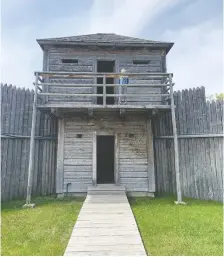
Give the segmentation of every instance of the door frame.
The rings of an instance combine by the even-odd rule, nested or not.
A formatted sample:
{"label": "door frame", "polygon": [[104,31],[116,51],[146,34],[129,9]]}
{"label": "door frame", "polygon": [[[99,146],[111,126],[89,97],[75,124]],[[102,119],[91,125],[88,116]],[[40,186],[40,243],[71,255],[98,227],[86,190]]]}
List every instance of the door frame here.
{"label": "door frame", "polygon": [[[119,61],[115,56],[114,58],[109,56],[108,57],[104,56],[105,57],[96,57],[93,64],[93,72],[96,73],[97,73],[97,65],[98,61],[114,61],[114,65],[115,65],[114,69],[114,73],[119,73]],[[96,95],[93,99],[92,104],[97,104],[97,98]],[[114,104],[116,104],[118,103],[118,99],[115,95],[114,97]],[[116,87],[114,87],[114,94],[118,94],[118,88]],[[94,87],[93,94],[97,94],[97,87]],[[118,84],[118,80],[116,77],[114,80],[114,84]],[[97,79],[95,76],[93,83],[96,84],[97,84]]]}
{"label": "door frame", "polygon": [[114,177],[115,185],[118,185],[119,183],[119,164],[118,166],[119,153],[118,134],[113,132],[106,132],[100,131],[96,132],[97,131],[93,132],[93,149],[92,154],[93,152],[92,159],[92,185],[96,186],[97,184],[97,136],[114,136]]}

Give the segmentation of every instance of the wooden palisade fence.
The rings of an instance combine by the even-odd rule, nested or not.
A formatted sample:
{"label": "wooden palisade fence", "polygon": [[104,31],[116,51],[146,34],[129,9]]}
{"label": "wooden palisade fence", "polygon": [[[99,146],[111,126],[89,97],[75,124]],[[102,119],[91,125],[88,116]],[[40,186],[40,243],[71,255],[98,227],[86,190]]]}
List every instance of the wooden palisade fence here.
{"label": "wooden palisade fence", "polygon": [[[205,93],[205,88],[201,88],[179,91],[175,93],[176,115],[179,148],[180,174],[183,195],[195,198],[216,200],[221,201],[223,192],[223,101],[206,102]],[[1,192],[3,201],[18,198],[25,198],[26,194],[27,186],[29,151],[32,113],[33,91],[27,90],[5,85],[1,85]],[[48,113],[41,113],[37,110],[37,120],[36,125],[34,171],[32,193],[34,195],[49,195],[55,192],[55,182],[57,135],[57,120]],[[172,135],[171,112],[165,112],[153,118],[154,132],[154,145],[156,176],[157,186],[156,190],[159,194],[164,193],[176,193],[173,140]]]}
{"label": "wooden palisade fence", "polygon": [[[25,198],[26,195],[27,185],[30,137],[31,127],[33,98],[34,92],[28,89],[22,89],[6,85],[1,85],[1,195],[3,201],[18,198]],[[56,158],[56,148],[57,144],[56,139],[57,132],[56,119],[48,114],[37,111],[37,117],[35,143],[34,171],[32,193],[34,195],[47,195],[55,192],[55,180]]]}
{"label": "wooden palisade fence", "polygon": [[[222,201],[223,195],[223,101],[218,101],[206,102],[205,91],[204,87],[180,91],[175,93],[176,114],[179,150],[180,175],[183,195],[190,197],[202,199],[209,199]],[[172,129],[170,112],[160,116],[154,120],[154,139],[155,159],[157,186],[157,192],[162,193],[176,193],[175,180]]]}

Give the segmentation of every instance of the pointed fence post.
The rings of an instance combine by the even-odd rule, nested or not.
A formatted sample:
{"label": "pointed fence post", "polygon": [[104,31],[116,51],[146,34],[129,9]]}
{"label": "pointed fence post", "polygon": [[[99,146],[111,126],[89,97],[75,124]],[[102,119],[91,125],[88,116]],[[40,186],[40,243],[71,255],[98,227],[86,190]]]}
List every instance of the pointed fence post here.
{"label": "pointed fence post", "polygon": [[173,94],[173,89],[172,74],[170,74],[169,77],[170,88],[171,106],[172,125],[173,129],[174,147],[175,161],[175,165],[176,183],[177,197],[177,201],[174,202],[177,204],[184,204],[186,203],[182,201],[181,182],[180,181],[179,160],[179,156],[178,143],[177,132],[176,123],[175,110],[175,106]]}
{"label": "pointed fence post", "polygon": [[36,116],[36,110],[37,98],[38,80],[39,75],[36,73],[34,96],[33,106],[32,121],[31,133],[30,142],[29,159],[28,174],[27,193],[26,200],[26,204],[22,206],[32,208],[36,205],[32,203],[31,202],[32,185],[33,173],[33,162],[34,158],[35,142],[35,134]]}

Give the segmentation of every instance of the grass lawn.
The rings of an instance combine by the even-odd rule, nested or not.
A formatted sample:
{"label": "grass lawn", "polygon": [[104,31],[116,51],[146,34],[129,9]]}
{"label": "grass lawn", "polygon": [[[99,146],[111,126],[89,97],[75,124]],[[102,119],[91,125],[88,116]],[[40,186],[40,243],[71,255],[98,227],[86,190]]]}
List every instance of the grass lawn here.
{"label": "grass lawn", "polygon": [[167,198],[158,198],[154,199],[144,198],[132,198],[130,201],[136,220],[148,254],[153,255],[185,256],[193,255],[212,256],[223,255],[223,241],[222,204],[210,201],[206,201],[189,199],[185,199],[186,206],[173,204],[174,198],[169,197]]}
{"label": "grass lawn", "polygon": [[79,212],[81,208],[84,199],[76,198],[65,198],[62,200],[57,199],[54,197],[44,197],[40,198],[37,198],[32,201],[38,205],[33,209],[23,209],[21,208],[25,201],[15,201],[2,204],[2,255],[43,255],[41,256],[50,255],[63,255]]}

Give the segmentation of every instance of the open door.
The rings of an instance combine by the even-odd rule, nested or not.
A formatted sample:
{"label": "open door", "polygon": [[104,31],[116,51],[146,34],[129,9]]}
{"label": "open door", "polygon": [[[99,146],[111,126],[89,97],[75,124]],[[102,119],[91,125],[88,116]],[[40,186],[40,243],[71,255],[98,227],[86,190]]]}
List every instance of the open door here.
{"label": "open door", "polygon": [[97,184],[101,184],[105,183],[106,184],[115,182],[114,175],[114,153],[115,137],[113,136],[97,136]]}

